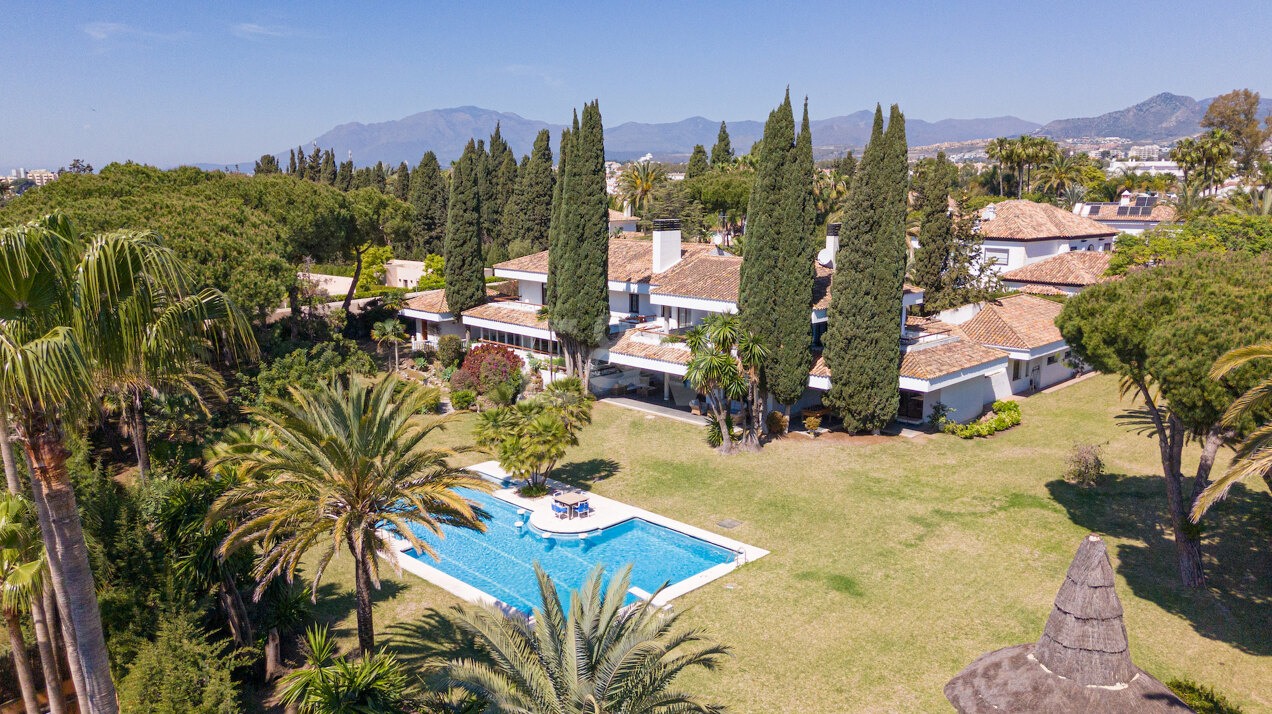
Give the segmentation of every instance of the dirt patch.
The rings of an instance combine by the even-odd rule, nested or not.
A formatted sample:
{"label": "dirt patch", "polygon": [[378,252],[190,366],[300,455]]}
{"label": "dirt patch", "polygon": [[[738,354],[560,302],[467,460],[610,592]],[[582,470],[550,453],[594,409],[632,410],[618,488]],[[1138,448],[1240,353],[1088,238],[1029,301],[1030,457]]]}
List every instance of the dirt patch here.
{"label": "dirt patch", "polygon": [[844,444],[862,446],[887,443],[904,438],[899,436],[875,435],[853,435],[840,431],[832,431],[820,434],[812,441],[822,441],[833,442],[837,444]]}

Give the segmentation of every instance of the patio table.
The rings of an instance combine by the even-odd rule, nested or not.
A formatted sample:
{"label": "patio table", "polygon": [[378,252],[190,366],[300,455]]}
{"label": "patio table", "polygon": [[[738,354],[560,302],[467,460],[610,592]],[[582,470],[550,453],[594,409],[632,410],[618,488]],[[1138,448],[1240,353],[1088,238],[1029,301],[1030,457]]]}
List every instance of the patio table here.
{"label": "patio table", "polygon": [[569,510],[571,518],[575,517],[577,506],[588,501],[588,496],[576,493],[564,493],[557,496],[553,496],[553,500],[558,503],[567,506]]}

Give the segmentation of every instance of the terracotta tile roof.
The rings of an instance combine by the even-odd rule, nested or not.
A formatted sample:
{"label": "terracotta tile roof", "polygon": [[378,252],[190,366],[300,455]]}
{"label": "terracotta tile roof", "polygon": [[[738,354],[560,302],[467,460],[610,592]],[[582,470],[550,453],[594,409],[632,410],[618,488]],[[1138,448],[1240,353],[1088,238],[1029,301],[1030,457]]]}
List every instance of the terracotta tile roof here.
{"label": "terracotta tile roof", "polygon": [[961,326],[968,337],[982,344],[1005,348],[1027,350],[1060,341],[1062,337],[1054,321],[1062,309],[1061,303],[1032,295],[1017,293],[986,304],[980,312]]}
{"label": "terracotta tile roof", "polygon": [[1029,284],[1025,284],[1016,290],[1020,292],[1035,295],[1065,296],[1070,294],[1058,288],[1049,285]]}
{"label": "terracotta tile roof", "polygon": [[[952,337],[947,340],[912,346],[902,352],[900,376],[930,381],[953,373],[987,364],[1007,357],[1006,353],[960,337]],[[818,353],[810,375],[830,378],[830,371],[822,355]]]}
{"label": "terracotta tile roof", "polygon": [[[649,282],[652,275],[652,242],[647,240],[617,238],[609,240],[608,261],[608,280],[621,282]],[[548,251],[536,253],[496,264],[496,269],[535,273],[546,275],[548,271]],[[682,245],[682,262],[690,257],[711,251],[714,247],[706,244],[686,243]]]}
{"label": "terracotta tile roof", "polygon": [[489,302],[462,312],[465,317],[472,317],[526,327],[532,327],[546,330],[549,329],[547,321],[539,318],[537,311],[531,311],[509,306],[505,303],[495,302]]}
{"label": "terracotta tile roof", "polygon": [[689,364],[690,352],[683,344],[654,344],[638,339],[637,330],[627,330],[621,334],[617,341],[608,349],[612,353],[618,353],[631,356],[683,365]]}
{"label": "terracotta tile roof", "polygon": [[[404,308],[426,312],[442,314],[450,313],[447,305],[444,288],[424,292],[407,299],[404,304]],[[517,280],[508,280],[500,283],[494,283],[487,285],[487,298],[494,299],[513,297],[517,296]]]}
{"label": "terracotta tile roof", "polygon": [[1005,358],[1007,355],[1002,351],[984,346],[960,337],[956,337],[949,340],[927,344],[914,345],[903,351],[900,370],[901,376],[926,380],[930,380],[963,370],[973,368]]}
{"label": "terracotta tile roof", "polygon": [[1008,200],[986,206],[982,211],[978,230],[982,237],[991,239],[1029,241],[1033,240],[1108,237],[1116,235],[1116,231],[1091,219],[1079,216],[1055,206],[1024,200]]}
{"label": "terracotta tile roof", "polygon": [[627,216],[621,211],[613,209],[608,209],[608,221],[611,223],[620,222],[639,221],[639,217],[635,216]]}
{"label": "terracotta tile roof", "polygon": [[1088,203],[1083,215],[1099,222],[1173,222],[1177,216],[1174,206],[1157,202],[1148,214],[1138,213],[1132,215],[1128,212],[1123,215],[1118,215],[1119,203]]}
{"label": "terracotta tile roof", "polygon": [[[718,255],[712,250],[699,255],[685,258],[666,272],[655,275],[651,280],[655,287],[651,290],[651,294],[668,295],[733,302],[737,302],[740,278],[741,257],[729,254]],[[829,308],[834,270],[818,263],[814,265],[815,273],[812,300],[812,310],[823,310]],[[919,290],[915,287],[906,283],[904,290],[911,293]]]}
{"label": "terracotta tile roof", "polygon": [[1007,281],[1046,285],[1059,285],[1077,287],[1082,287],[1104,281],[1103,275],[1110,263],[1112,253],[1104,251],[1067,251],[1002,274],[1001,279]]}

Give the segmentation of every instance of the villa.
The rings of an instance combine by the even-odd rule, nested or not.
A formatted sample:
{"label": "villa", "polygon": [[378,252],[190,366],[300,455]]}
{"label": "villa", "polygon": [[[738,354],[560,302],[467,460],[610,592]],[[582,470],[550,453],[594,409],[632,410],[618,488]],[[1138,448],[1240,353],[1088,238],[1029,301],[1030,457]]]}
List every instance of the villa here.
{"label": "villa", "polygon": [[1091,285],[1111,279],[1103,274],[1108,270],[1111,260],[1111,253],[1102,251],[1068,251],[1001,274],[1001,278],[1005,287],[1010,290],[1042,295],[1073,295]]}
{"label": "villa", "polygon": [[1124,191],[1117,202],[1079,202],[1075,204],[1072,212],[1076,215],[1091,219],[1121,233],[1138,234],[1164,223],[1174,222],[1176,215],[1175,208],[1160,201],[1158,196],[1146,194],[1133,194],[1128,191]]}
{"label": "villa", "polygon": [[[608,278],[610,313],[609,339],[593,353],[592,389],[597,392],[656,394],[682,408],[690,408],[697,396],[684,382],[691,351],[679,338],[711,314],[736,312],[742,259],[710,244],[683,243],[678,220],[656,220],[652,240],[609,239]],[[1046,387],[1076,373],[1063,363],[1068,351],[1053,322],[1061,304],[1031,295],[1010,296],[999,301],[964,306],[927,319],[910,318],[908,311],[922,301],[922,290],[906,284],[897,326],[901,349],[901,420],[925,420],[938,402],[949,408],[950,417],[964,421],[977,417],[992,400]],[[409,299],[400,314],[413,322],[413,345],[435,344],[439,336],[451,334],[509,347],[524,357],[550,358],[558,353],[556,337],[542,312],[549,257],[545,251],[495,264],[494,275],[508,280],[500,291],[492,290],[490,301],[456,316],[447,309],[443,290],[428,291]],[[827,323],[838,238],[832,226],[816,265],[809,325],[818,353]],[[805,393],[793,407],[797,409],[818,405],[830,387],[830,372],[819,353],[810,372]]]}
{"label": "villa", "polygon": [[974,228],[983,239],[983,250],[985,259],[993,259],[1000,272],[1009,272],[1069,251],[1112,251],[1117,229],[1052,205],[1023,200],[1009,200],[985,206]]}

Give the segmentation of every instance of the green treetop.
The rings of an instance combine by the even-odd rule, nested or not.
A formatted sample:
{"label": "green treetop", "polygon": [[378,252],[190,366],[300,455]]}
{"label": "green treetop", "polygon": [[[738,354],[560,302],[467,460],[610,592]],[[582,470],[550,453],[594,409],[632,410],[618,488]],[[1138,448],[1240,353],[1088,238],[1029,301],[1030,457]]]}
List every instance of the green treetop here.
{"label": "green treetop", "polygon": [[711,151],[710,163],[712,168],[718,168],[729,165],[733,160],[734,154],[725,122],[722,121],[719,130],[717,140]]}
{"label": "green treetop", "polygon": [[937,298],[942,291],[945,274],[949,267],[954,244],[954,231],[953,222],[949,214],[949,187],[956,171],[955,167],[946,158],[944,152],[939,152],[935,159],[922,161],[918,168],[915,186],[920,212],[919,248],[915,256],[912,280],[925,291],[925,301],[928,297]]}
{"label": "green treetop", "polygon": [[547,249],[556,177],[552,164],[553,158],[550,146],[551,134],[545,129],[540,131],[535,141],[532,153],[519,170],[516,186],[512,198],[504,210],[501,232],[507,239],[508,258],[514,258]]}
{"label": "green treetop", "polygon": [[444,248],[446,293],[447,303],[452,314],[458,315],[465,310],[485,302],[484,269],[481,247],[481,210],[477,172],[480,153],[471,139],[459,160],[455,164],[452,174]]}
{"label": "green treetop", "polygon": [[442,253],[447,219],[448,190],[435,154],[430,151],[423,156],[412,175],[408,201],[414,210],[410,255],[417,260],[429,255]]}
{"label": "green treetop", "polygon": [[685,176],[685,180],[689,180],[705,174],[711,169],[707,154],[703,145],[697,144],[694,148],[689,160]]}

